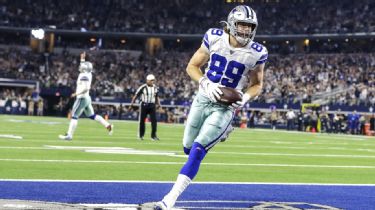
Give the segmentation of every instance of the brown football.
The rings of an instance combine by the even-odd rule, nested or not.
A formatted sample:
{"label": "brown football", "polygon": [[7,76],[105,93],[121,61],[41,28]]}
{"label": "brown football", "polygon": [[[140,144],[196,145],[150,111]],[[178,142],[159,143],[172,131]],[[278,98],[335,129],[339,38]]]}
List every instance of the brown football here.
{"label": "brown football", "polygon": [[220,89],[223,93],[219,101],[220,102],[224,104],[229,105],[237,101],[241,101],[242,99],[242,95],[236,90],[232,88],[228,87],[219,87]]}

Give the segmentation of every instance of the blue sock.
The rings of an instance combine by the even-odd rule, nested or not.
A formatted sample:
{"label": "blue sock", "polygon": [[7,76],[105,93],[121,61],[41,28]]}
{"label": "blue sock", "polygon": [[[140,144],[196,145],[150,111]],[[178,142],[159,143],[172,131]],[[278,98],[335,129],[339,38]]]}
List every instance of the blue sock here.
{"label": "blue sock", "polygon": [[187,176],[192,180],[196,175],[198,172],[200,165],[201,162],[207,153],[202,145],[198,143],[194,143],[189,154],[188,160],[182,168],[180,172],[180,174],[183,174]]}
{"label": "blue sock", "polygon": [[89,116],[90,119],[95,120],[96,114],[92,114],[94,115]]}

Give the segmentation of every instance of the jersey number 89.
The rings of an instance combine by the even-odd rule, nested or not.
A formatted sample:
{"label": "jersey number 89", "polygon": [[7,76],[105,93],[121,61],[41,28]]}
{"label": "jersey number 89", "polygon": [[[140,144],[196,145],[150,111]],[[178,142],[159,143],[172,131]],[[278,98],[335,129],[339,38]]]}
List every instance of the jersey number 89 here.
{"label": "jersey number 89", "polygon": [[[209,69],[207,72],[207,76],[212,82],[216,83],[220,82],[223,86],[234,88],[236,88],[240,80],[245,69],[245,65],[236,61],[232,60],[228,62],[226,58],[223,56],[216,54],[212,54]],[[224,77],[222,76],[225,75]]]}

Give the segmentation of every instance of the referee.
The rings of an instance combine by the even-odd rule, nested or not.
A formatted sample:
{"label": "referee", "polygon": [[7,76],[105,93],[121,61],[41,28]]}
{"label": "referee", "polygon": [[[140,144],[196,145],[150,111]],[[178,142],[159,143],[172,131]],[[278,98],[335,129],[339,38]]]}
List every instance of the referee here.
{"label": "referee", "polygon": [[137,90],[131,102],[131,107],[135,106],[133,105],[136,99],[140,97],[141,101],[140,107],[139,122],[139,139],[142,141],[145,133],[145,120],[148,114],[150,115],[151,123],[152,127],[151,138],[152,141],[159,140],[159,139],[156,134],[157,128],[156,109],[156,105],[160,107],[160,101],[158,97],[158,87],[154,84],[155,82],[155,77],[153,74],[149,74],[146,78],[146,84],[141,85]]}

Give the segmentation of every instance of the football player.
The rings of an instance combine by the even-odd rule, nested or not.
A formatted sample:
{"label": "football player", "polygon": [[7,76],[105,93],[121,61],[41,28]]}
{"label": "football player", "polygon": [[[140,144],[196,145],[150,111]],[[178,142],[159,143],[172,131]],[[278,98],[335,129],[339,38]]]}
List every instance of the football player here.
{"label": "football player", "polygon": [[111,136],[113,132],[113,124],[108,123],[105,119],[99,115],[95,115],[91,102],[91,98],[89,94],[90,89],[92,80],[92,74],[93,66],[91,62],[85,61],[86,55],[84,51],[80,56],[81,61],[79,67],[80,74],[79,75],[76,84],[76,91],[71,96],[72,98],[76,97],[72,110],[72,117],[69,125],[68,132],[64,135],[59,135],[59,138],[63,140],[72,140],[74,133],[78,123],[78,119],[83,112],[87,116],[91,119],[97,121],[103,125],[108,131]]}
{"label": "football player", "polygon": [[[199,169],[201,162],[211,148],[226,137],[232,129],[231,124],[236,109],[240,108],[251,99],[257,96],[261,93],[263,82],[263,76],[264,66],[268,56],[267,48],[258,43],[253,41],[258,25],[257,17],[255,11],[247,5],[238,5],[229,14],[224,29],[211,28],[205,34],[201,46],[194,54],[189,62],[186,70],[189,76],[195,81],[199,82],[199,90],[191,106],[191,110],[188,117],[184,133],[183,142],[184,152],[188,155],[188,160],[182,168],[173,187],[167,195],[159,202],[154,205],[154,209],[159,210],[171,209],[180,195],[195,177]],[[219,86],[224,86],[233,88],[244,94],[242,100],[236,102],[229,106],[218,103],[222,93]],[[201,69],[208,62],[204,75]]]}

